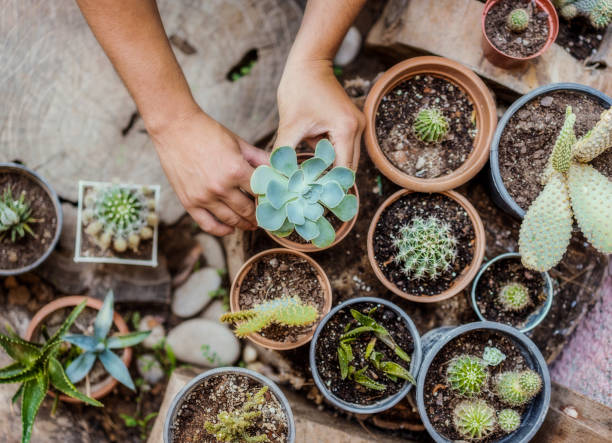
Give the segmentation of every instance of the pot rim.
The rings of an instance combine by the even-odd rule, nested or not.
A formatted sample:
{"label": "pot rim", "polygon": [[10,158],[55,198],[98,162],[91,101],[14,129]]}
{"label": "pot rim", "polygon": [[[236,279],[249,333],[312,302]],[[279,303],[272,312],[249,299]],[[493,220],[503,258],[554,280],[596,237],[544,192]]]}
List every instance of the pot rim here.
{"label": "pot rim", "polygon": [[[520,332],[525,333],[533,329],[541,323],[547,315],[552,305],[554,294],[554,290],[551,278],[548,272],[539,272],[545,283],[545,289],[547,296],[545,303],[538,310],[533,312],[528,318],[527,324],[521,328],[517,328]],[[471,299],[471,304],[476,314],[481,321],[490,321],[485,318],[478,307],[476,300],[476,289],[479,281],[484,272],[495,262],[512,258],[521,258],[520,254],[516,252],[510,252],[499,255],[483,264],[473,281],[470,295]]]}
{"label": "pot rim", "polygon": [[390,205],[404,196],[417,191],[401,189],[390,196],[379,206],[369,226],[367,240],[368,261],[378,279],[386,288],[402,298],[419,303],[433,303],[448,299],[458,294],[468,286],[477,273],[484,257],[486,245],[486,238],[483,223],[477,211],[465,196],[453,190],[438,192],[459,204],[467,213],[474,229],[475,242],[472,260],[460,275],[455,278],[451,287],[436,295],[430,296],[420,296],[406,293],[399,288],[383,274],[374,256],[374,235],[377,224],[382,214]]}
{"label": "pot rim", "polygon": [[56,228],[55,233],[48,246],[42,255],[33,262],[20,268],[8,269],[0,269],[0,276],[6,276],[17,275],[28,272],[34,269],[44,262],[55,248],[58,242],[62,230],[63,220],[63,213],[57,193],[51,186],[48,181],[35,171],[21,164],[10,162],[0,162],[0,170],[5,169],[12,170],[17,173],[25,175],[36,184],[44,190],[50,199],[55,210],[56,220]]}
{"label": "pot rim", "polygon": [[263,385],[268,386],[279,402],[284,410],[288,428],[288,443],[294,443],[295,439],[295,425],[292,410],[288,400],[277,384],[267,377],[249,369],[237,367],[220,367],[205,371],[191,379],[174,397],[164,420],[163,435],[164,443],[171,443],[171,426],[176,413],[184,398],[189,392],[200,384],[204,380],[222,374],[236,374],[253,379]]}
{"label": "pot rim", "polygon": [[[31,340],[35,331],[42,322],[51,315],[58,310],[71,307],[75,307],[80,304],[83,300],[87,300],[86,307],[99,311],[103,305],[103,301],[91,297],[74,295],[62,297],[56,299],[40,308],[30,321],[24,337],[25,340]],[[98,390],[91,392],[90,397],[97,399],[103,398],[111,392],[117,385],[118,381],[107,373],[108,378]],[[113,322],[121,334],[129,333],[129,329],[124,319],[114,310],[113,318]],[[131,364],[133,350],[129,347],[123,349],[122,359],[127,368]],[[60,393],[59,398],[62,401],[75,404],[80,404],[84,402]],[[56,394],[50,390],[48,394],[55,398]]]}
{"label": "pot rim", "polygon": [[303,346],[312,340],[317,326],[331,309],[333,296],[332,288],[329,279],[321,266],[313,259],[302,252],[285,248],[272,248],[258,253],[250,258],[242,265],[232,283],[230,291],[230,306],[232,314],[240,310],[239,302],[241,285],[244,279],[253,266],[254,263],[269,255],[276,254],[282,254],[293,255],[305,259],[314,269],[317,274],[317,278],[323,291],[324,301],[324,305],[321,313],[319,313],[319,320],[315,323],[307,334],[303,334],[299,340],[293,343],[276,341],[264,337],[258,333],[249,334],[247,337],[250,341],[266,348],[281,351],[293,349]]}
{"label": "pot rim", "polygon": [[[364,139],[369,156],[377,168],[389,179],[403,188],[424,192],[438,192],[455,188],[467,182],[481,170],[486,162],[497,119],[495,102],[489,90],[482,80],[472,70],[457,62],[438,56],[423,56],[408,59],[396,64],[384,73],[372,87],[367,96],[364,107],[366,118],[366,126],[364,132]],[[459,87],[469,98],[476,112],[478,133],[475,138],[471,152],[465,161],[456,169],[444,176],[426,179],[412,176],[398,169],[383,153],[376,135],[376,113],[383,97],[401,82],[420,74],[430,74],[442,78]]]}
{"label": "pot rim", "polygon": [[381,412],[394,406],[408,394],[413,385],[406,380],[403,388],[395,394],[385,398],[376,403],[369,405],[359,405],[342,400],[331,393],[324,384],[319,373],[316,363],[316,344],[323,328],[332,317],[340,310],[351,305],[363,303],[370,303],[381,304],[392,310],[402,318],[412,337],[414,348],[411,357],[410,371],[416,378],[416,374],[418,374],[422,358],[422,349],[420,336],[414,323],[404,310],[395,304],[385,299],[374,297],[360,297],[347,300],[336,306],[321,320],[315,332],[313,339],[310,344],[309,355],[309,362],[313,378],[317,387],[326,399],[336,407],[346,411],[358,414],[371,414]]}

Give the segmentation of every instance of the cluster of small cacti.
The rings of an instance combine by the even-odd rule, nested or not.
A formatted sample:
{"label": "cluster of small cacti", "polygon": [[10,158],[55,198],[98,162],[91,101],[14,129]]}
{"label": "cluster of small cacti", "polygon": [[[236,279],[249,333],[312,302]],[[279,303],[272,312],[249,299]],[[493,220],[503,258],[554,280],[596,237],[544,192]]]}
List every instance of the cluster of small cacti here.
{"label": "cluster of small cacti", "polygon": [[304,326],[313,323],[318,318],[318,312],[316,308],[301,301],[300,297],[294,296],[292,297],[284,296],[279,298],[266,301],[257,305],[251,309],[223,314],[219,321],[230,323],[239,323],[234,333],[239,337],[244,337],[252,333],[260,332],[265,328],[272,324],[276,324],[284,326]]}
{"label": "cluster of small cacti", "polygon": [[7,186],[0,197],[0,242],[6,237],[9,238],[11,242],[15,242],[19,238],[23,238],[27,232],[34,237],[36,236],[29,225],[39,221],[32,216],[32,212],[29,203],[25,200],[26,194],[24,190],[17,199],[14,200],[10,186]]}
{"label": "cluster of small cacti", "polygon": [[505,311],[521,311],[531,303],[531,299],[529,295],[529,290],[524,284],[513,282],[503,286],[499,292],[497,299],[499,303]]}
{"label": "cluster of small cacti", "polygon": [[598,29],[602,29],[609,25],[612,20],[612,0],[553,0],[553,2],[557,7],[564,18],[570,20],[580,15],[588,18],[592,26]]}
{"label": "cluster of small cacti", "polygon": [[529,14],[526,10],[521,8],[518,8],[511,11],[507,18],[507,25],[510,30],[516,33],[520,33],[526,30],[529,24]]}
{"label": "cluster of small cacti", "polygon": [[420,217],[414,217],[410,224],[403,226],[400,230],[399,237],[394,240],[394,245],[398,251],[394,259],[401,266],[404,273],[412,278],[419,279],[426,277],[430,279],[436,278],[440,273],[449,269],[456,258],[456,239],[451,233],[449,225],[432,216],[426,220]]}
{"label": "cluster of small cacti", "polygon": [[218,441],[229,443],[237,442],[254,443],[266,442],[269,441],[267,435],[263,434],[251,435],[249,429],[255,425],[256,421],[262,414],[262,406],[265,401],[265,395],[268,390],[268,386],[263,386],[256,394],[248,393],[247,398],[240,408],[233,411],[223,411],[218,414],[216,423],[206,422],[204,425],[206,432],[213,435]]}
{"label": "cluster of small cacti", "polygon": [[120,253],[124,252],[129,248],[135,252],[137,251],[141,241],[151,239],[158,221],[154,191],[148,188],[128,188],[117,185],[96,187],[89,190],[85,196],[82,218],[86,233],[103,251],[112,247],[115,251]]}
{"label": "cluster of small cacti", "polygon": [[416,137],[422,141],[428,143],[438,143],[444,140],[449,130],[449,122],[440,109],[436,108],[426,108],[419,111],[413,124],[413,129]]}
{"label": "cluster of small cacti", "polygon": [[605,110],[596,126],[578,141],[574,134],[575,116],[568,105],[566,113],[566,119],[551,154],[549,162],[542,176],[544,188],[528,209],[521,225],[519,240],[519,248],[524,266],[537,271],[546,271],[559,263],[570,241],[572,230],[572,212],[581,230],[592,245],[604,254],[612,254],[612,182],[590,165],[585,164],[612,146],[612,110]]}
{"label": "cluster of small cacti", "polygon": [[495,381],[496,391],[500,399],[506,404],[513,406],[520,406],[528,402],[540,391],[542,382],[539,374],[532,370],[527,370],[519,372],[505,372],[498,375]]}

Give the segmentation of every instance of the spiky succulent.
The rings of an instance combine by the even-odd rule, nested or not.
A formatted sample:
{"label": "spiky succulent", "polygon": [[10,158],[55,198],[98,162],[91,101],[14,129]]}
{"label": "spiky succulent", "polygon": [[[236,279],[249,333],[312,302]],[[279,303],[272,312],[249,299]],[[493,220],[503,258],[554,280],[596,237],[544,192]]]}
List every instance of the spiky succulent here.
{"label": "spiky succulent", "polygon": [[334,228],[324,215],[326,208],[343,222],[349,221],[357,214],[358,204],[356,196],[347,192],[355,183],[355,173],[346,167],[335,167],[328,172],[323,174],[334,163],[335,153],[332,143],[324,139],[317,143],[314,156],[298,165],[296,152],[293,148],[286,146],[275,149],[272,153],[270,159],[271,166],[263,165],[257,168],[251,178],[251,187],[254,193],[258,195],[256,214],[258,225],[279,237],[286,237],[295,230],[305,240],[320,248],[328,247],[335,239]]}
{"label": "spiky succulent", "polygon": [[592,26],[598,29],[602,29],[609,25],[612,20],[612,0],[553,0],[563,17],[570,20],[580,15],[588,18]]}
{"label": "spiky succulent", "polygon": [[156,204],[153,194],[153,190],[148,188],[129,188],[116,185],[101,185],[87,192],[85,199],[85,208],[82,214],[83,223],[86,227],[85,231],[90,237],[101,249],[106,250],[112,245],[115,251],[121,253],[126,251],[128,247],[136,252],[142,240],[147,240],[153,237],[155,227],[159,221],[156,212]]}
{"label": "spiky succulent", "polygon": [[497,298],[503,309],[507,311],[521,311],[531,303],[531,299],[529,295],[529,290],[525,285],[515,282],[504,285],[500,290]]}
{"label": "spiky succulent", "polygon": [[498,349],[494,347],[485,347],[482,358],[487,365],[492,366],[496,366],[506,359],[506,355]]}
{"label": "spiky succulent", "polygon": [[223,411],[217,414],[217,423],[205,422],[204,426],[207,433],[212,434],[218,441],[229,443],[237,442],[254,443],[265,442],[269,441],[267,435],[263,434],[252,435],[250,428],[253,428],[257,420],[262,414],[262,406],[265,401],[265,395],[268,390],[268,386],[264,386],[254,394],[248,392],[246,400],[241,407],[233,411]]}
{"label": "spiky succulent", "polygon": [[456,430],[464,437],[471,439],[482,439],[494,431],[496,423],[495,410],[482,399],[464,401],[458,404],[453,411],[453,422]]}
{"label": "spiky succulent", "polygon": [[19,238],[23,238],[27,233],[34,237],[36,237],[30,226],[31,223],[40,222],[32,216],[32,211],[28,202],[25,200],[26,192],[22,191],[18,199],[13,198],[11,187],[7,185],[0,199],[0,242],[7,236],[10,238],[11,242],[15,242]]}
{"label": "spiky succulent", "polygon": [[498,396],[504,403],[513,406],[520,406],[530,401],[541,389],[542,381],[538,373],[532,370],[525,370],[520,372],[514,371],[506,372],[499,374],[496,378],[495,385]]}
{"label": "spiky succulent", "polygon": [[420,217],[414,217],[410,224],[401,227],[399,237],[394,240],[394,245],[397,250],[394,260],[401,266],[404,273],[412,278],[419,279],[423,278],[434,279],[442,272],[450,268],[456,256],[456,239],[451,233],[449,225],[432,216],[425,220]]}
{"label": "spiky succulent", "polygon": [[512,409],[503,409],[498,413],[497,418],[498,423],[501,430],[507,433],[510,433],[516,430],[520,426],[521,420],[521,415],[516,411]]}
{"label": "spiky succulent", "polygon": [[130,389],[135,390],[134,384],[127,368],[121,359],[112,350],[134,346],[146,339],[151,331],[140,331],[117,336],[107,337],[113,324],[114,308],[114,297],[113,292],[109,291],[105,298],[104,303],[97,315],[94,325],[94,336],[72,334],[66,335],[64,340],[80,348],[83,352],[69,364],[66,370],[66,374],[72,383],[77,383],[86,377],[93,367],[95,362],[99,359],[106,370],[111,376]]}
{"label": "spiky succulent", "polygon": [[426,108],[421,110],[420,110],[415,119],[413,126],[414,132],[417,138],[426,143],[438,143],[444,140],[449,129],[449,122],[440,109],[436,108]]}
{"label": "spiky succulent", "polygon": [[223,314],[219,321],[231,323],[239,323],[234,333],[239,337],[244,337],[252,333],[258,332],[272,324],[276,324],[286,326],[304,326],[313,323],[318,318],[318,312],[316,308],[301,301],[300,297],[294,296],[292,297],[284,296],[276,299],[269,300],[257,305],[251,309]]}
{"label": "spiky succulent", "polygon": [[454,358],[449,364],[447,370],[447,382],[452,389],[465,396],[473,396],[481,392],[488,378],[488,373],[487,364],[479,358],[466,354]]}
{"label": "spiky succulent", "polygon": [[519,247],[523,265],[531,270],[546,271],[559,263],[570,241],[572,230],[572,212],[581,230],[592,245],[604,254],[612,254],[612,182],[596,170],[592,166],[585,164],[612,146],[612,108],[603,112],[599,121],[584,137],[577,141],[574,132],[575,116],[568,105],[566,112],[566,119],[553,149],[549,162],[542,177],[544,188],[528,209],[520,228]]}
{"label": "spiky succulent", "polygon": [[526,10],[521,8],[518,8],[513,10],[508,14],[507,19],[507,26],[511,31],[516,33],[520,33],[526,30],[529,24],[530,19],[529,14]]}

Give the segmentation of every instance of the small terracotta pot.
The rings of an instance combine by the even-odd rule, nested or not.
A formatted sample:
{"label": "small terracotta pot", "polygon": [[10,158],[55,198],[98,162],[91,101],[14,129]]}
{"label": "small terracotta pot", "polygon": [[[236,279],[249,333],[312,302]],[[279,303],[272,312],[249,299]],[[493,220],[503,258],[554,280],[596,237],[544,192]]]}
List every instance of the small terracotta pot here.
{"label": "small terracotta pot", "polygon": [[[273,234],[269,231],[265,231],[273,240],[283,247],[297,251],[310,253],[324,250],[335,246],[343,240],[353,228],[356,222],[359,212],[352,218],[349,222],[345,222],[338,228],[334,242],[325,248],[319,248],[311,243],[300,243],[292,241],[285,237],[281,238]],[[298,163],[301,163],[309,158],[313,157],[314,154],[310,153],[297,153]],[[359,194],[356,185],[355,185],[348,191],[357,197],[358,207],[358,212],[359,210]]]}
{"label": "small terracotta pot", "polygon": [[[411,58],[397,64],[384,73],[371,89],[366,99],[364,110],[366,117],[366,127],[364,133],[365,144],[370,157],[379,170],[389,179],[403,188],[423,192],[437,192],[453,189],[467,182],[479,172],[486,162],[489,152],[489,147],[497,122],[497,118],[495,102],[488,88],[476,74],[461,64],[441,57],[426,56]],[[409,175],[397,168],[384,154],[378,142],[376,134],[376,113],[382,98],[400,83],[417,75],[427,74],[442,78],[461,88],[468,96],[476,112],[476,123],[478,130],[471,153],[461,166],[449,174],[434,178],[420,178]]]}
{"label": "small terracotta pot", "polygon": [[[59,298],[44,306],[37,312],[30,322],[27,330],[24,339],[28,341],[32,339],[39,326],[43,324],[44,320],[55,312],[62,309],[78,306],[83,300],[87,300],[86,306],[92,309],[99,311],[103,306],[103,302],[97,299],[81,296],[68,296]],[[119,381],[109,376],[107,380],[100,388],[90,393],[90,398],[99,399],[109,394],[116,386]],[[114,324],[121,334],[129,333],[129,328],[121,316],[115,311],[113,319]],[[122,359],[127,368],[129,367],[132,356],[132,348],[125,348],[123,351]],[[59,397],[61,401],[76,404],[82,403],[81,401],[62,394]],[[50,396],[55,397],[55,392],[48,391]]]}
{"label": "small terracotta pot", "polygon": [[505,69],[520,67],[530,60],[539,56],[547,50],[557,38],[559,27],[559,20],[557,12],[550,0],[535,0],[538,9],[545,11],[548,15],[549,34],[546,42],[540,50],[530,56],[522,57],[516,57],[505,54],[495,47],[486,34],[485,25],[486,17],[493,6],[503,0],[488,0],[483,10],[481,19],[482,41],[482,48],[485,56],[492,64]]}
{"label": "small terracotta pot", "polygon": [[486,242],[484,227],[481,219],[477,211],[467,199],[462,195],[455,191],[447,191],[439,193],[453,200],[459,204],[467,213],[473,225],[475,237],[475,241],[473,257],[471,262],[454,281],[451,287],[444,291],[434,296],[419,296],[406,293],[400,289],[384,275],[377,262],[374,256],[374,233],[378,222],[384,210],[396,201],[402,197],[413,192],[408,190],[399,190],[382,203],[375,214],[369,228],[367,240],[368,259],[373,270],[380,282],[388,289],[394,293],[408,300],[420,303],[430,303],[445,300],[457,294],[467,287],[479,270],[484,257]]}
{"label": "small terracotta pot", "polygon": [[323,290],[324,296],[324,306],[321,312],[319,312],[319,319],[312,326],[311,330],[297,341],[292,343],[286,342],[280,342],[268,339],[258,334],[251,334],[246,337],[253,342],[266,348],[276,350],[287,350],[297,348],[311,341],[317,326],[321,319],[330,311],[332,303],[332,289],[328,278],[321,266],[314,260],[302,252],[281,248],[274,248],[258,253],[245,262],[238,272],[232,284],[230,292],[230,304],[231,312],[236,312],[240,310],[239,299],[241,286],[246,276],[256,262],[269,255],[278,254],[282,254],[293,255],[305,259],[313,267],[316,272],[318,280]]}

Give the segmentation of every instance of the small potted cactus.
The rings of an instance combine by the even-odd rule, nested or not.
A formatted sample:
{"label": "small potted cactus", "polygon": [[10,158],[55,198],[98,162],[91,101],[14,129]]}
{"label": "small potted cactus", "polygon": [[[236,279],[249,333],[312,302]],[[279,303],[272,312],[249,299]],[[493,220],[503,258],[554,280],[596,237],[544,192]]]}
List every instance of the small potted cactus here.
{"label": "small potted cactus", "polygon": [[447,442],[463,440],[507,441],[527,443],[537,431],[546,417],[551,395],[550,379],[546,363],[539,350],[531,340],[512,327],[492,322],[477,322],[457,327],[442,327],[428,332],[423,338],[424,360],[418,375],[416,395],[417,404],[421,418],[431,437],[437,442]]}
{"label": "small potted cactus", "polygon": [[323,316],[331,310],[332,300],[331,285],[324,271],[313,259],[298,251],[279,248],[264,251],[252,257],[242,266],[233,282],[230,293],[230,301],[231,313],[223,314],[221,321],[236,324],[235,334],[239,337],[246,337],[255,343],[270,349],[281,350],[293,349],[308,343],[312,338],[316,327]]}
{"label": "small potted cactus", "polygon": [[158,208],[160,186],[133,185],[79,181],[79,201],[74,261],[83,262],[116,263],[140,265],[157,266]]}
{"label": "small potted cactus", "polygon": [[364,414],[380,412],[392,407],[408,393],[415,381],[413,374],[417,372],[421,359],[421,348],[419,335],[411,319],[395,304],[378,298],[364,297],[349,300],[335,307],[321,322],[310,345],[310,366],[316,385],[330,403],[339,408],[350,412]]}
{"label": "small potted cactus", "polygon": [[429,194],[400,190],[391,196],[380,206],[372,220],[368,233],[367,244],[369,261],[377,277],[389,290],[409,300],[419,302],[435,302],[449,298],[463,290],[476,274],[484,256],[485,244],[484,228],[477,212],[467,199],[453,191]]}
{"label": "small potted cactus", "polygon": [[554,291],[551,278],[547,272],[540,273],[529,270],[522,265],[520,254],[516,253],[506,253],[498,256],[483,265],[472,284],[471,295],[472,306],[480,320],[487,320],[507,324],[515,327],[524,333],[536,327],[546,316],[552,305]]}
{"label": "small potted cactus", "polygon": [[0,163],[0,276],[15,275],[30,271],[39,265],[47,258],[54,248],[60,236],[62,224],[62,212],[59,200],[55,192],[45,180],[35,172],[19,164],[13,163]]}
{"label": "small potted cactus", "polygon": [[554,7],[550,0],[490,0],[485,5],[482,16],[482,46],[485,55],[490,62],[502,68],[511,68],[520,66],[529,60],[539,56],[550,47],[557,37],[559,26],[558,16]]}
{"label": "small potted cactus", "polygon": [[306,153],[298,155],[292,147],[285,146],[275,149],[270,156],[270,166],[264,165],[257,167],[251,178],[251,186],[254,193],[258,195],[256,213],[258,225],[266,230],[274,240],[283,246],[304,252],[311,252],[328,248],[338,243],[350,232],[356,220],[359,202],[355,182],[355,173],[346,167],[332,167],[335,157],[335,151],[329,140],[323,139],[317,143],[314,155]]}
{"label": "small potted cactus", "polygon": [[163,433],[164,443],[176,443],[190,441],[213,441],[225,443],[246,442],[293,443],[295,439],[295,428],[292,411],[285,396],[276,384],[267,378],[253,371],[241,368],[225,367],[207,371],[194,378],[176,395],[171,404],[165,420]]}
{"label": "small potted cactus", "polygon": [[603,30],[612,22],[612,0],[552,0],[554,4],[559,10],[561,16],[567,20],[571,20],[579,16],[586,17],[593,28]]}

